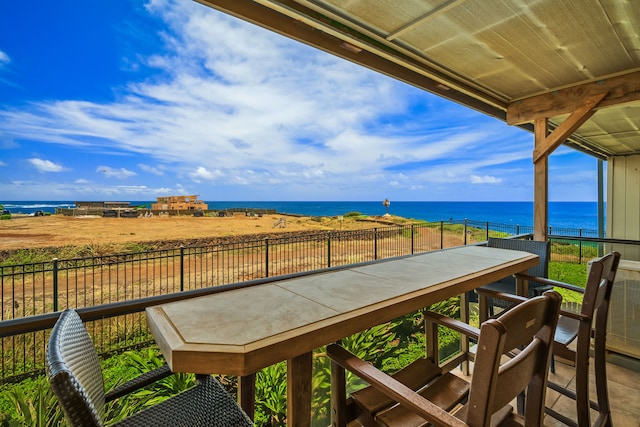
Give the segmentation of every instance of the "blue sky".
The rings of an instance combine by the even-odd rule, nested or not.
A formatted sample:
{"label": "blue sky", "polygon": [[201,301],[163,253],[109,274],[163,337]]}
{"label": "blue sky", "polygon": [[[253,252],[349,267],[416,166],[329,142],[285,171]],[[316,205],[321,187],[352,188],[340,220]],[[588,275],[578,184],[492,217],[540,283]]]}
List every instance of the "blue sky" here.
{"label": "blue sky", "polygon": [[[0,7],[0,200],[151,200],[165,195],[198,194],[207,201],[369,200],[424,201],[529,201],[533,199],[533,135],[448,101],[187,0],[49,1],[4,1]],[[563,146],[550,157],[550,201],[592,201],[597,199],[597,160]]]}

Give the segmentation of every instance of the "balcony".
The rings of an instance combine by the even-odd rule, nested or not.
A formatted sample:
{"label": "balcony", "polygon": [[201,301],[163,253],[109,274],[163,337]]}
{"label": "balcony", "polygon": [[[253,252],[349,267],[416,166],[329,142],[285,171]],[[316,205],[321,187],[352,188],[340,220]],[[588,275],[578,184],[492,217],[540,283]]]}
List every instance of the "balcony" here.
{"label": "balcony", "polygon": [[[193,248],[145,254],[100,257],[90,260],[56,261],[50,272],[48,264],[35,265],[23,271],[3,266],[3,290],[14,289],[28,298],[36,289],[25,285],[31,281],[44,289],[57,289],[62,297],[58,298],[47,292],[42,306],[50,311],[21,318],[16,314],[29,305],[13,296],[15,309],[6,311],[1,322],[3,353],[15,342],[11,337],[22,335],[32,342],[21,353],[41,354],[42,349],[36,348],[57,316],[49,310],[74,305],[81,308],[84,319],[92,323],[92,333],[101,352],[108,353],[117,350],[104,345],[109,339],[107,332],[113,325],[124,324],[129,327],[124,332],[126,346],[143,346],[150,335],[145,336],[146,320],[140,312],[150,305],[207,294],[222,292],[237,285],[231,284],[250,276],[252,284],[273,283],[288,277],[306,273],[294,273],[291,258],[302,260],[312,254],[314,259],[325,262],[311,265],[316,269],[333,268],[362,260],[366,262],[375,259],[415,252],[438,249],[442,241],[443,224],[436,224],[440,234],[432,235],[434,241],[417,238],[423,230],[416,228],[406,232],[399,230],[376,230],[370,235],[353,236],[353,242],[368,242],[364,244],[351,243],[346,234],[324,237],[324,243],[316,237],[310,237],[313,247],[306,241],[290,239],[280,245],[271,240],[264,249],[264,257],[257,256],[256,242],[250,242],[251,251],[237,241],[227,249],[218,247],[209,255],[204,249]],[[639,378],[636,361],[623,367],[617,363],[611,364],[609,370],[610,394],[616,425],[638,425],[623,423],[640,418],[637,402],[633,401],[633,387]],[[589,260],[594,242],[584,239],[579,244],[563,238],[552,258],[565,262],[569,259]],[[465,224],[461,237],[465,243],[474,244],[495,230],[485,223],[470,232]],[[116,283],[121,300],[99,299],[88,291],[102,290],[100,298],[109,298],[106,287],[96,282],[107,277]],[[20,360],[20,354],[4,358],[1,371],[6,379],[21,368],[14,363]],[[160,286],[158,295],[153,287],[145,289],[142,298],[134,286],[143,281]],[[567,382],[573,380],[558,362],[558,375]],[[58,275],[54,285],[47,284],[56,270]],[[560,407],[567,402],[553,400],[554,407]],[[247,259],[234,259],[244,252],[248,252]],[[612,326],[618,326],[623,322],[612,319]],[[23,370],[18,376],[36,374]],[[78,285],[85,282],[91,285],[86,289]],[[154,268],[155,263],[165,266],[160,270]],[[473,238],[478,228],[480,238]],[[287,257],[273,255],[286,252]],[[248,266],[249,262],[263,269]],[[12,317],[6,317],[8,313],[17,313]]]}

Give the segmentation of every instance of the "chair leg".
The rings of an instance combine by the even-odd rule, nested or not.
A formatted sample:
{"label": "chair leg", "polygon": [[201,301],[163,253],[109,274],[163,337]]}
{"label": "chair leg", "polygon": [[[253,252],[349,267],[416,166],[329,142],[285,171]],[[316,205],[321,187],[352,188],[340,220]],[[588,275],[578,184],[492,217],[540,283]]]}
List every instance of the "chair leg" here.
{"label": "chair leg", "polygon": [[[462,363],[461,369],[464,375],[470,375],[470,367],[468,355],[469,355],[470,345],[469,338],[466,334],[462,334],[461,339],[461,345],[462,351],[468,356]],[[469,303],[468,294],[466,293],[461,295],[460,300],[460,313],[461,321],[469,325],[470,318],[469,311]]]}
{"label": "chair leg", "polygon": [[346,377],[345,370],[335,362],[332,359],[331,364],[331,426],[340,427],[346,427],[347,423],[346,416]]}
{"label": "chair leg", "polygon": [[591,426],[590,413],[589,380],[589,367],[590,333],[584,333],[585,328],[579,332],[577,339],[577,347],[575,360],[576,378],[576,400],[577,420],[579,426]]}
{"label": "chair leg", "polygon": [[517,396],[517,413],[520,415],[524,415],[525,405],[525,393],[523,392]]}
{"label": "chair leg", "polygon": [[604,426],[608,427],[612,426],[610,405],[609,401],[606,368],[606,348],[605,333],[600,331],[606,331],[607,311],[599,312],[596,321],[596,332],[594,342],[594,363],[595,383],[597,398],[598,411],[601,418],[605,419]]}
{"label": "chair leg", "polygon": [[481,324],[488,319],[489,315],[489,306],[488,308],[489,302],[489,298],[485,295],[479,292],[478,299],[479,315],[479,319]]}

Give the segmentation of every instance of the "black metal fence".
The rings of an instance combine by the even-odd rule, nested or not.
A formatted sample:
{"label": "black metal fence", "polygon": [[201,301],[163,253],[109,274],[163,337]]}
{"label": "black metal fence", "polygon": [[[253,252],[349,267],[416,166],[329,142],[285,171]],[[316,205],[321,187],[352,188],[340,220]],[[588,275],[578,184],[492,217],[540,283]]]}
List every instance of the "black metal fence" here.
{"label": "black metal fence", "polygon": [[[160,297],[180,294],[187,296],[214,287],[312,271],[480,242],[490,237],[532,233],[532,227],[463,220],[384,227],[361,230],[294,234],[268,239],[243,241],[199,247],[180,247],[173,249],[99,256],[14,265],[0,265],[2,309],[0,325],[0,349],[3,355],[0,365],[0,384],[42,371],[45,343],[56,312],[71,307],[98,313],[87,325],[100,352],[107,353],[147,343],[151,340],[144,316],[144,306],[168,300]],[[582,241],[570,242],[568,237],[553,245],[572,251],[556,252],[554,256],[574,262],[584,262]],[[572,235],[592,234],[594,231],[573,230]]]}

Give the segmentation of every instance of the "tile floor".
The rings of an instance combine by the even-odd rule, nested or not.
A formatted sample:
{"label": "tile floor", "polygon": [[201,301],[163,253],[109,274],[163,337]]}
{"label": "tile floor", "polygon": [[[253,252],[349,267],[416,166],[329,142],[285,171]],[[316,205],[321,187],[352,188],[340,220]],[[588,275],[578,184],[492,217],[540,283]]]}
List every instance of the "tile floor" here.
{"label": "tile floor", "polygon": [[[612,411],[612,427],[640,427],[640,361],[634,360],[631,364],[633,369],[614,363],[608,363],[607,370],[610,403]],[[547,406],[572,419],[576,420],[575,402],[548,388],[547,399]],[[550,379],[559,384],[571,386],[575,384],[575,371],[573,367],[556,360],[556,374],[550,374]],[[549,416],[545,416],[544,426],[548,427],[565,426]],[[590,390],[595,400],[595,388],[593,376],[591,375]],[[352,422],[349,426],[360,426],[359,422]],[[465,377],[461,372],[457,371],[456,374]],[[595,422],[595,415],[593,415],[591,422]]]}
{"label": "tile floor", "polygon": [[[607,373],[609,389],[609,396],[612,413],[612,423],[614,427],[640,427],[640,371],[623,367],[610,362],[607,366]],[[575,402],[549,389],[547,396],[547,406],[575,420]],[[562,363],[556,362],[556,374],[550,374],[550,380],[563,385],[568,384],[570,388],[575,385],[575,372],[572,367]],[[545,420],[545,426],[562,426],[563,424],[547,416]],[[595,389],[593,375],[591,375],[590,392],[595,400]]]}

